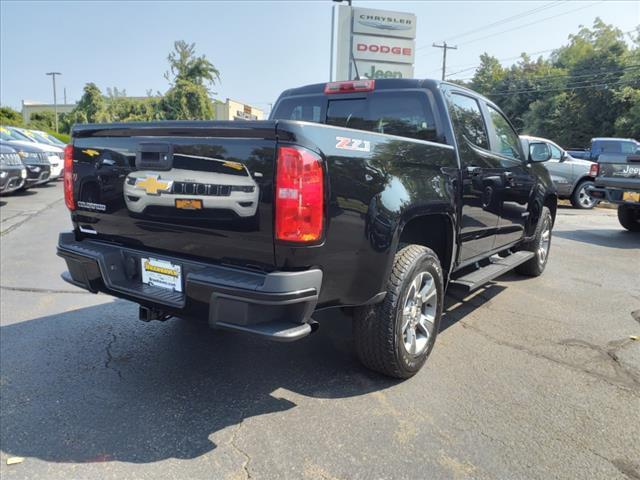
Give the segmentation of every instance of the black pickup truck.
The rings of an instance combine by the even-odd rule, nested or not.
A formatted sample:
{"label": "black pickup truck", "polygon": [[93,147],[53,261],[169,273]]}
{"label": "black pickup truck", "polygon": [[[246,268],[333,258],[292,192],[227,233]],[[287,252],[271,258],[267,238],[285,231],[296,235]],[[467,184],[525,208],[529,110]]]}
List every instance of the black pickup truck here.
{"label": "black pickup truck", "polygon": [[636,141],[630,141],[633,148],[624,153],[601,153],[597,161],[591,167],[590,175],[595,177],[595,183],[588,188],[588,194],[598,200],[605,200],[618,206],[618,218],[621,225],[626,229],[632,232],[640,232],[640,143]]}
{"label": "black pickup truck", "polygon": [[437,335],[447,286],[472,290],[512,268],[532,277],[541,274],[547,262],[558,197],[542,163],[552,155],[546,144],[533,142],[525,153],[515,130],[495,104],[473,92],[453,84],[430,80],[384,79],[317,84],[285,91],[279,98],[269,120],[240,122],[163,122],[75,126],[65,154],[64,192],[75,229],[59,236],[58,254],[67,261],[66,281],[93,292],[100,291],[139,303],[141,319],[206,318],[212,327],[252,333],[283,341],[301,339],[319,326],[312,318],[315,311],[337,307],[352,314],[356,352],[367,367],[389,375],[406,379],[418,371],[430,353]]}

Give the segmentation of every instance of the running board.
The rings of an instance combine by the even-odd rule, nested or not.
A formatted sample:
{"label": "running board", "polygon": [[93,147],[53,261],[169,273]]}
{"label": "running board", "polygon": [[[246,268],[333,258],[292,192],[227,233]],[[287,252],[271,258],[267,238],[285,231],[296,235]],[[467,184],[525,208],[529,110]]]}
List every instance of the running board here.
{"label": "running board", "polygon": [[518,251],[506,257],[502,257],[488,265],[480,268],[454,280],[450,280],[450,286],[460,288],[470,292],[477,289],[483,285],[522,264],[534,257],[534,253],[527,251]]}

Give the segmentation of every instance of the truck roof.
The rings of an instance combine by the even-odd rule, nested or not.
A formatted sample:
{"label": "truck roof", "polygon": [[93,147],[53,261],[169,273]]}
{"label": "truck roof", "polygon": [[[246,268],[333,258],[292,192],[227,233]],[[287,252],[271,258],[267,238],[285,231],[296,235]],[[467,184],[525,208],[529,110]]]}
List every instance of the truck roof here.
{"label": "truck roof", "polygon": [[608,137],[595,137],[591,139],[592,143],[594,141],[628,141],[638,143],[638,141],[632,138],[609,137]]}
{"label": "truck roof", "polygon": [[[396,79],[375,79],[375,90],[396,89],[408,89],[425,88],[434,90],[439,88],[441,84],[449,85],[466,91],[474,95],[483,99],[489,103],[494,104],[493,102],[477,92],[455,83],[433,79]],[[324,82],[287,89],[281,94],[280,98],[299,95],[324,94],[324,89],[326,84],[332,82]]]}

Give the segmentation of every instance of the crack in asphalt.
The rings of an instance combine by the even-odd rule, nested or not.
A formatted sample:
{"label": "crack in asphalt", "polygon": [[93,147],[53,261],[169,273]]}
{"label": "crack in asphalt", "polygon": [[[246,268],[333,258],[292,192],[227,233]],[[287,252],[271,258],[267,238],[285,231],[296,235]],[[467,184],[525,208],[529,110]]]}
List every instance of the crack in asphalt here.
{"label": "crack in asphalt", "polygon": [[[634,374],[628,371],[628,367],[613,367],[618,372],[624,372],[624,374],[612,378],[599,372],[591,370],[580,365],[573,364],[543,353],[532,350],[523,345],[499,339],[481,329],[463,321],[458,322],[465,328],[469,329],[477,333],[496,344],[517,350],[537,358],[540,358],[557,364],[589,375],[605,382],[615,387],[621,388],[636,396],[640,396],[640,378],[636,378]],[[607,353],[607,358],[615,365],[621,365],[620,361],[615,362]],[[577,345],[568,345],[571,346],[579,346]]]}
{"label": "crack in asphalt", "polygon": [[238,426],[233,433],[230,439],[229,444],[230,446],[245,458],[245,460],[242,465],[242,468],[246,479],[250,479],[252,478],[251,474],[249,470],[249,464],[251,460],[250,455],[246,451],[239,447],[236,443],[237,438],[244,424],[244,414],[243,412],[240,422]]}
{"label": "crack in asphalt", "polygon": [[111,337],[113,337],[109,341],[106,347],[107,360],[105,362],[105,368],[110,369],[116,372],[119,378],[122,379],[121,371],[117,368],[111,366],[112,361],[113,363],[114,358],[111,351],[112,345],[117,341],[117,337],[114,333],[110,331]]}
{"label": "crack in asphalt", "polygon": [[18,228],[31,219],[52,208],[55,204],[64,200],[63,198],[60,198],[48,204],[43,208],[37,211],[26,214],[24,219],[16,223],[1,231],[0,232],[0,236],[3,236],[9,233]]}
{"label": "crack in asphalt", "polygon": [[21,292],[34,293],[57,294],[87,294],[94,295],[90,292],[81,290],[72,290],[52,289],[29,287],[16,287],[4,286],[0,285],[0,290],[14,291]]}

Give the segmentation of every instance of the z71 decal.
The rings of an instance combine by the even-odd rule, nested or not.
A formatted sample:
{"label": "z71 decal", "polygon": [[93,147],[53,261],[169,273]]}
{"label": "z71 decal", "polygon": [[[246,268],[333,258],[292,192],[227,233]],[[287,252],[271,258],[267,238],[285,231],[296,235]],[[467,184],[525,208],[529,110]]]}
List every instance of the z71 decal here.
{"label": "z71 decal", "polygon": [[344,137],[339,137],[340,136],[336,137],[336,141],[337,139],[336,148],[341,149],[356,151],[366,152],[370,152],[370,141],[363,140],[359,139],[355,139]]}

